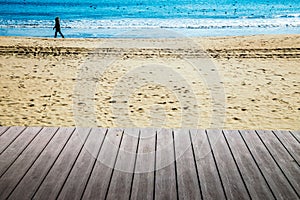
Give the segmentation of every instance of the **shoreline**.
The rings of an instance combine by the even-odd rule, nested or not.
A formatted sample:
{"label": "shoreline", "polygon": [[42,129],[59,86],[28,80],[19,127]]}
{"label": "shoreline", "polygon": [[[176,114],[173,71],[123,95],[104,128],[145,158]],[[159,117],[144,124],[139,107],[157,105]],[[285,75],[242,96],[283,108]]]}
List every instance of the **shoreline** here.
{"label": "shoreline", "polygon": [[[120,39],[112,38],[68,38],[64,39],[0,36],[1,79],[0,84],[0,118],[1,126],[76,126],[74,118],[74,88],[78,79],[78,71],[88,63],[91,57],[97,56],[97,62],[103,63],[108,58],[117,60],[96,80],[97,86],[94,97],[97,126],[112,127],[123,125],[118,114],[118,106],[129,108],[125,116],[132,121],[126,125],[139,127],[158,126],[176,128],[182,122],[181,115],[185,111],[176,95],[180,94],[189,101],[187,107],[201,110],[201,119],[197,125],[187,123],[195,118],[183,114],[183,118],[189,128],[206,128],[215,127],[212,123],[212,115],[215,111],[210,94],[211,88],[207,88],[201,78],[194,76],[189,65],[184,62],[183,57],[194,59],[204,55],[208,56],[212,64],[211,69],[217,71],[220,77],[219,86],[224,89],[225,99],[225,113],[215,113],[220,115],[225,114],[223,126],[216,128],[229,129],[265,129],[300,130],[299,113],[299,100],[300,74],[297,68],[300,61],[300,34],[295,34],[283,35],[266,35],[178,38],[160,39],[125,38]],[[128,97],[124,96],[118,97],[122,103],[114,101],[112,91],[123,78],[132,80],[130,73],[136,71],[132,66],[142,66],[155,62],[161,63],[184,77],[193,90],[182,89],[171,89],[150,85],[137,88]],[[174,86],[183,86],[184,82],[177,82]],[[149,75],[143,74],[144,78],[153,78]],[[191,101],[193,94],[197,100]],[[122,90],[126,90],[125,86],[120,86]]]}
{"label": "shoreline", "polygon": [[[235,47],[240,48],[236,43],[232,42],[233,39],[237,39],[245,42],[245,46],[242,48],[251,48],[251,43],[258,42],[256,43],[262,42],[258,47],[269,47],[275,45],[282,47],[293,48],[299,48],[300,46],[299,37],[300,39],[300,34],[252,34],[254,35],[232,36],[203,36],[187,37],[165,38],[107,38],[64,38],[42,37],[13,36],[0,36],[1,46],[19,45],[23,42],[28,46],[32,41],[36,40],[36,42],[48,41],[47,45],[57,46],[62,45],[67,45],[70,47],[76,47],[80,46],[92,48],[103,47],[96,44],[93,45],[94,42],[113,41],[125,41],[129,42],[133,40],[140,41],[149,41],[149,42],[157,40],[158,41],[167,40],[172,41],[184,39],[190,40],[194,40],[201,44],[204,49],[212,49],[231,48]],[[288,41],[278,41],[283,38]],[[270,41],[272,42],[264,41],[270,39],[274,41]],[[294,43],[290,43],[293,41],[294,39]]]}

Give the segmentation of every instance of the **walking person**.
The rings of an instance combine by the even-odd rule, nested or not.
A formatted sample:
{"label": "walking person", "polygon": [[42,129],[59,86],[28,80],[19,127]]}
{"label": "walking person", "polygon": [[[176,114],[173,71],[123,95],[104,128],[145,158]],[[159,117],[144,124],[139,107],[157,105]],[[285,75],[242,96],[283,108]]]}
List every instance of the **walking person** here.
{"label": "walking person", "polygon": [[55,27],[54,25],[53,30],[56,29],[55,32],[54,38],[55,38],[57,37],[57,33],[59,33],[63,39],[64,37],[64,36],[61,31],[60,25],[60,21],[59,17],[56,17],[55,20]]}

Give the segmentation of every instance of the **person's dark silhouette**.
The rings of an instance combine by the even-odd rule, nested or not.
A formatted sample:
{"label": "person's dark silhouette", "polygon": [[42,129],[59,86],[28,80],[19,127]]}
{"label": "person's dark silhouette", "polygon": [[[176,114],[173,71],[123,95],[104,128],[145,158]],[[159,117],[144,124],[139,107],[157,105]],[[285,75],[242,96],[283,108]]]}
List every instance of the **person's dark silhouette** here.
{"label": "person's dark silhouette", "polygon": [[64,37],[64,36],[61,31],[60,24],[60,22],[59,17],[56,17],[55,20],[55,27],[54,25],[53,30],[56,29],[55,32],[54,38],[58,37],[57,36],[57,33],[59,33],[63,39]]}

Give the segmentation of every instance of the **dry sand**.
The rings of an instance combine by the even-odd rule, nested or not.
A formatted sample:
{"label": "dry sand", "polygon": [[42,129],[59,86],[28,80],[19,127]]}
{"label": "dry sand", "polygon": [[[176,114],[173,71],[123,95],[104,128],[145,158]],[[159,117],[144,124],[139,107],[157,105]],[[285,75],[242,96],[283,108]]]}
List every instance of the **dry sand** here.
{"label": "dry sand", "polygon": [[194,128],[264,129],[300,130],[300,35],[256,35],[258,36],[164,39],[56,39],[9,37],[0,37],[0,126],[90,126],[113,127],[150,127],[148,126],[175,128],[185,127]]}

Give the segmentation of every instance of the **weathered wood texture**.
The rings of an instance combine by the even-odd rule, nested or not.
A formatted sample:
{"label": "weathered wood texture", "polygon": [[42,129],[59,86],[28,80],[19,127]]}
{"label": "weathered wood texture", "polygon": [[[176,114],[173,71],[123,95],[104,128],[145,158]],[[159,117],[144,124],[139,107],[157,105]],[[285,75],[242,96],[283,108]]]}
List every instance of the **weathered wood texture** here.
{"label": "weathered wood texture", "polygon": [[247,131],[168,129],[146,128],[142,129],[98,128],[13,127],[0,127],[0,199],[164,199],[299,199],[300,184],[300,136],[299,131]]}

